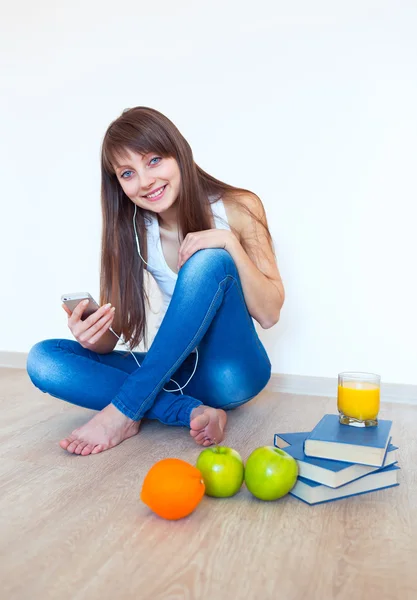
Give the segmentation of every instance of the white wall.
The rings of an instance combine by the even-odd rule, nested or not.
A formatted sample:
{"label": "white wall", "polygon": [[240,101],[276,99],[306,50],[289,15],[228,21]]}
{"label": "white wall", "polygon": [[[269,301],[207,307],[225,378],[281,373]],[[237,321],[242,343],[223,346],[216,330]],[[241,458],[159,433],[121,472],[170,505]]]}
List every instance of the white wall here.
{"label": "white wall", "polygon": [[417,6],[414,0],[342,2],[213,1],[209,3],[164,0],[154,3],[127,0],[121,4],[105,1],[55,3],[50,0],[35,4],[22,0],[9,6],[1,19],[1,222],[0,251],[2,272],[0,350],[27,352],[33,343],[47,337],[70,337],[59,299],[63,291],[88,290],[97,297],[100,235],[99,176],[99,147],[107,125],[125,108],[140,105],[155,107],[172,119],[190,142],[197,162],[205,169],[232,184],[252,189],[263,198],[276,247],[287,296],[280,323],[269,331],[258,329],[271,357],[274,372],[333,377],[343,369],[379,371],[387,382],[417,384],[416,253],[414,206],[416,202]]}

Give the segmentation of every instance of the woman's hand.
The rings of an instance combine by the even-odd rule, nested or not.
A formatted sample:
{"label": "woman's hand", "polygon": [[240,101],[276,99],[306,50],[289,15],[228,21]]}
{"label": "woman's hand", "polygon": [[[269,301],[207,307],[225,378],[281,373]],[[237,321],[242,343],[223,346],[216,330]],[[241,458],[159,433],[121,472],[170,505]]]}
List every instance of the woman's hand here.
{"label": "woman's hand", "polygon": [[88,300],[79,303],[72,313],[65,304],[62,305],[68,316],[68,326],[75,339],[79,342],[82,347],[88,349],[93,349],[94,343],[95,345],[111,326],[114,318],[115,307],[111,308],[111,304],[107,304],[101,307],[82,322],[81,317],[88,303]]}
{"label": "woman's hand", "polygon": [[178,263],[177,268],[180,269],[187,260],[197,251],[206,248],[222,248],[228,250],[235,243],[239,240],[231,230],[217,229],[211,229],[198,232],[188,233],[184,239],[180,247],[178,257]]}

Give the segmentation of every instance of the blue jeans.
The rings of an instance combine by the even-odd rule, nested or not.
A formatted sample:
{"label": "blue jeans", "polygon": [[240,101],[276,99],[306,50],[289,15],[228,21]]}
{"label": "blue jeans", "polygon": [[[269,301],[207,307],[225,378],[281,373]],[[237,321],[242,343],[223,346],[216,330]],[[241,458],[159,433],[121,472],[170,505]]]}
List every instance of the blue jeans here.
{"label": "blue jeans", "polygon": [[[191,411],[202,403],[216,408],[231,409],[243,404],[258,394],[267,384],[271,375],[271,363],[256,331],[246,305],[236,265],[228,252],[222,249],[203,249],[191,256],[180,270],[172,298],[164,318],[148,352],[135,352],[140,369],[131,355],[123,351],[114,351],[107,354],[99,354],[83,348],[78,342],[64,339],[55,339],[39,342],[30,351],[27,363],[28,373],[34,385],[44,392],[77,405],[92,409],[101,410],[111,402],[124,414],[135,421],[144,418],[157,420],[168,425],[189,426]],[[171,393],[162,389],[178,390],[171,377],[182,386],[187,382],[194,368],[196,354],[192,352],[197,346],[199,357],[196,372],[182,392]]]}

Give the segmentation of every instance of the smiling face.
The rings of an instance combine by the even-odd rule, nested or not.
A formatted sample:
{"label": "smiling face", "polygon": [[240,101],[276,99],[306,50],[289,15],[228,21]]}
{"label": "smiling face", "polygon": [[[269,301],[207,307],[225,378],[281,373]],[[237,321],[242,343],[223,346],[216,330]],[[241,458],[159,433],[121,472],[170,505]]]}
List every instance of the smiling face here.
{"label": "smiling face", "polygon": [[115,173],[120,184],[127,197],[138,206],[144,209],[158,213],[166,211],[176,202],[180,191],[181,177],[177,161],[172,157],[163,157],[151,152],[144,155],[126,150],[122,157],[117,160],[118,164],[114,164]]}

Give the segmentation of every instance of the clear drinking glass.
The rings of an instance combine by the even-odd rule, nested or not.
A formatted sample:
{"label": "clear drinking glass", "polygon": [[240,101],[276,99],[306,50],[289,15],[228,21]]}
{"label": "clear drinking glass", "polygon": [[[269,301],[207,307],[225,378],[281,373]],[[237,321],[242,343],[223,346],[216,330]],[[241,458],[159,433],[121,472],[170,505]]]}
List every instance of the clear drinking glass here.
{"label": "clear drinking glass", "polygon": [[375,426],[378,424],[378,416],[380,405],[380,386],[381,378],[378,374],[359,372],[343,372],[338,374],[338,390],[337,403],[339,414],[339,422],[342,424],[362,427]]}

